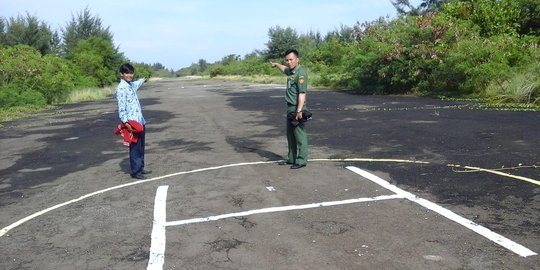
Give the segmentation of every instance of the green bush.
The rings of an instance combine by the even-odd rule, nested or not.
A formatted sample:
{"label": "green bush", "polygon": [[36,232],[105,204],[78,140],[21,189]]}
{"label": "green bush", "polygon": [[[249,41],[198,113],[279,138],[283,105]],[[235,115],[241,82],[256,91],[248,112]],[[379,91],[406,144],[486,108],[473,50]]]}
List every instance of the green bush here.
{"label": "green bush", "polygon": [[43,105],[47,104],[45,97],[39,92],[32,90],[18,91],[12,88],[6,87],[0,87],[0,108],[7,108],[16,106],[37,105]]}
{"label": "green bush", "polygon": [[225,58],[218,63],[209,65],[208,70],[208,74],[212,77],[233,75],[248,76],[252,76],[266,74],[272,74],[272,68],[269,62],[265,60],[262,56],[251,55],[242,60],[238,59],[232,59],[229,57]]}
{"label": "green bush", "polygon": [[42,73],[40,76],[40,84],[36,89],[41,92],[49,104],[63,101],[72,89],[78,86],[77,83],[77,77],[80,76],[79,71],[73,64],[61,58],[51,55],[45,55],[42,59],[44,65]]}
{"label": "green bush", "polygon": [[[135,73],[135,79],[143,78],[147,80],[152,77],[153,73],[152,69],[151,69],[150,65],[142,63],[134,63]],[[118,74],[118,67],[116,70],[116,74]]]}
{"label": "green bush", "polygon": [[471,21],[480,27],[480,34],[485,37],[489,37],[495,35],[503,35],[507,34],[512,35],[516,35],[520,29],[520,25],[519,23],[522,12],[519,1],[513,0],[476,0],[474,1],[451,1],[449,4],[445,5],[445,13],[463,20],[469,20]]}
{"label": "green bush", "polygon": [[486,89],[485,93],[487,98],[492,101],[497,102],[528,103],[540,105],[540,49],[534,48],[533,56],[529,59],[529,64],[523,67],[517,67],[507,74],[493,80]]}
{"label": "green bush", "polygon": [[83,76],[80,70],[70,62],[64,59],[49,54],[42,57],[36,49],[26,45],[19,45],[0,50],[0,57],[5,60],[0,62],[0,91],[2,91],[2,97],[1,106],[6,107],[30,104],[40,105],[45,103],[50,104],[62,101],[72,89],[90,84],[95,86],[95,82],[88,78]]}
{"label": "green bush", "polygon": [[75,47],[69,52],[68,59],[72,61],[83,73],[86,76],[95,78],[98,83],[97,86],[101,87],[110,85],[118,80],[117,70],[121,63],[122,59],[118,59],[116,51],[111,42],[97,36],[79,41]]}
{"label": "green bush", "polygon": [[0,61],[0,84],[13,84],[15,83],[28,88],[35,83],[35,77],[40,73],[41,63],[41,54],[35,49],[27,45],[17,45],[17,46],[0,49],[0,57],[3,61]]}
{"label": "green bush", "polygon": [[439,14],[435,16],[420,16],[416,18],[416,27],[423,28],[428,32],[430,38],[413,47],[413,58],[416,66],[411,75],[417,77],[417,84],[412,88],[412,92],[422,95],[441,96],[458,96],[462,94],[460,86],[466,78],[466,74],[455,68],[455,64],[450,57],[453,50],[455,50],[456,44],[464,40],[478,39],[479,32],[479,28],[470,22],[457,20],[453,17],[443,14]]}
{"label": "green bush", "polygon": [[27,45],[16,45],[18,46],[0,49],[0,75],[0,106],[5,107],[28,104],[41,104],[45,100],[42,94],[35,90],[40,84],[40,77],[43,65],[40,53],[34,48]]}
{"label": "green bush", "polygon": [[347,81],[349,73],[343,68],[344,60],[351,49],[354,49],[354,44],[349,44],[341,41],[337,38],[331,38],[324,43],[316,50],[310,53],[306,57],[306,65],[310,70],[319,75],[315,80],[312,80],[312,84],[323,85],[336,88],[339,87],[348,87]]}
{"label": "green bush", "polygon": [[420,29],[411,23],[412,18],[404,18],[399,20],[387,21],[382,19],[373,23],[366,25],[363,35],[355,47],[348,47],[344,68],[345,76],[342,77],[348,86],[352,88],[365,93],[380,94],[397,94],[408,93],[418,83],[418,78],[415,74],[422,65],[422,53],[418,53],[418,48],[422,48],[423,43],[427,30]]}
{"label": "green bush", "polygon": [[224,67],[220,64],[215,64],[217,65],[213,65],[208,69],[210,77],[213,78],[217,76],[224,75],[226,75]]}

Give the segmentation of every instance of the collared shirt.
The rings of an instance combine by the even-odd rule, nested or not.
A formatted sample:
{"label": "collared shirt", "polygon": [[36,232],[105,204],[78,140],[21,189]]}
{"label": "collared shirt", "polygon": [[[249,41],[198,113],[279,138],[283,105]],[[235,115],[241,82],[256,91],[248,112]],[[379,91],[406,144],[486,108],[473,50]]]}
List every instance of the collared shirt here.
{"label": "collared shirt", "polygon": [[308,78],[306,71],[299,65],[292,69],[286,68],[284,71],[285,75],[287,75],[287,87],[285,97],[287,104],[294,106],[298,105],[298,94],[307,92]]}
{"label": "collared shirt", "polygon": [[118,104],[118,111],[119,117],[122,123],[124,123],[130,120],[136,121],[142,125],[145,125],[145,120],[142,114],[141,106],[137,94],[137,90],[144,84],[144,79],[140,79],[129,83],[122,79],[118,85],[116,89],[116,97]]}

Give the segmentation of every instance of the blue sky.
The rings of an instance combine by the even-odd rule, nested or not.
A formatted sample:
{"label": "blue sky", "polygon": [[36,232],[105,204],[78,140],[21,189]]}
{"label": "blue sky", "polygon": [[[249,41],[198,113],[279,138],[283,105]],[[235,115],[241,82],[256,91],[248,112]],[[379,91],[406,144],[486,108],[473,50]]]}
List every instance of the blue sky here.
{"label": "blue sky", "polygon": [[232,0],[155,0],[151,1],[97,0],[0,0],[0,16],[7,18],[24,15],[28,12],[49,24],[54,29],[60,29],[70,21],[72,16],[88,7],[92,15],[98,16],[105,27],[109,26],[114,36],[114,42],[129,59],[137,62],[154,63],[158,62],[174,70],[191,65],[201,59],[211,63],[219,60],[226,55],[235,54],[243,56],[255,50],[264,50],[268,41],[268,29],[277,26],[294,28],[299,34],[317,30],[323,35],[344,25],[351,26],[358,22],[372,21],[382,16],[395,17],[396,12],[389,0],[338,0],[334,1],[312,0],[295,0],[291,1],[275,0],[242,1]]}

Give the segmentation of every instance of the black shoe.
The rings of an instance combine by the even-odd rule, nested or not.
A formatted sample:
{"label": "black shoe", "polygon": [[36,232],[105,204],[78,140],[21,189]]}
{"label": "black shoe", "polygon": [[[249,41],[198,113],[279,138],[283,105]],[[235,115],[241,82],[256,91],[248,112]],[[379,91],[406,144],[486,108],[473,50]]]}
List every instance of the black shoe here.
{"label": "black shoe", "polygon": [[147,174],[151,174],[153,172],[150,170],[144,170],[144,169],[139,173],[145,175]]}
{"label": "black shoe", "polygon": [[131,177],[135,179],[143,180],[147,178],[142,174],[140,173],[138,174],[132,174]]}
{"label": "black shoe", "polygon": [[305,164],[303,165],[298,164],[294,164],[289,168],[293,169],[297,169],[307,166]]}
{"label": "black shoe", "polygon": [[293,163],[283,160],[282,160],[278,162],[278,165],[289,165],[293,164]]}

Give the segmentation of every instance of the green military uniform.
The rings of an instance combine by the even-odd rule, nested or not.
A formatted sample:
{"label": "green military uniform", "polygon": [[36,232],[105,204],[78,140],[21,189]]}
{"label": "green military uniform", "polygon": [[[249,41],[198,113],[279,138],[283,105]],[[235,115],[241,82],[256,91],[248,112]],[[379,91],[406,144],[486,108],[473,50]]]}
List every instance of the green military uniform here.
{"label": "green military uniform", "polygon": [[[306,129],[304,123],[302,122],[295,126],[288,120],[286,125],[287,129],[288,153],[287,163],[294,163],[300,165],[306,165],[308,157],[308,143]],[[294,113],[297,111],[298,97],[300,93],[307,93],[308,77],[306,71],[299,65],[292,70],[287,67],[284,72],[288,76],[287,81],[287,87],[285,95],[285,98],[287,102],[287,115],[292,112]],[[307,110],[307,100],[303,105],[302,110]]]}

